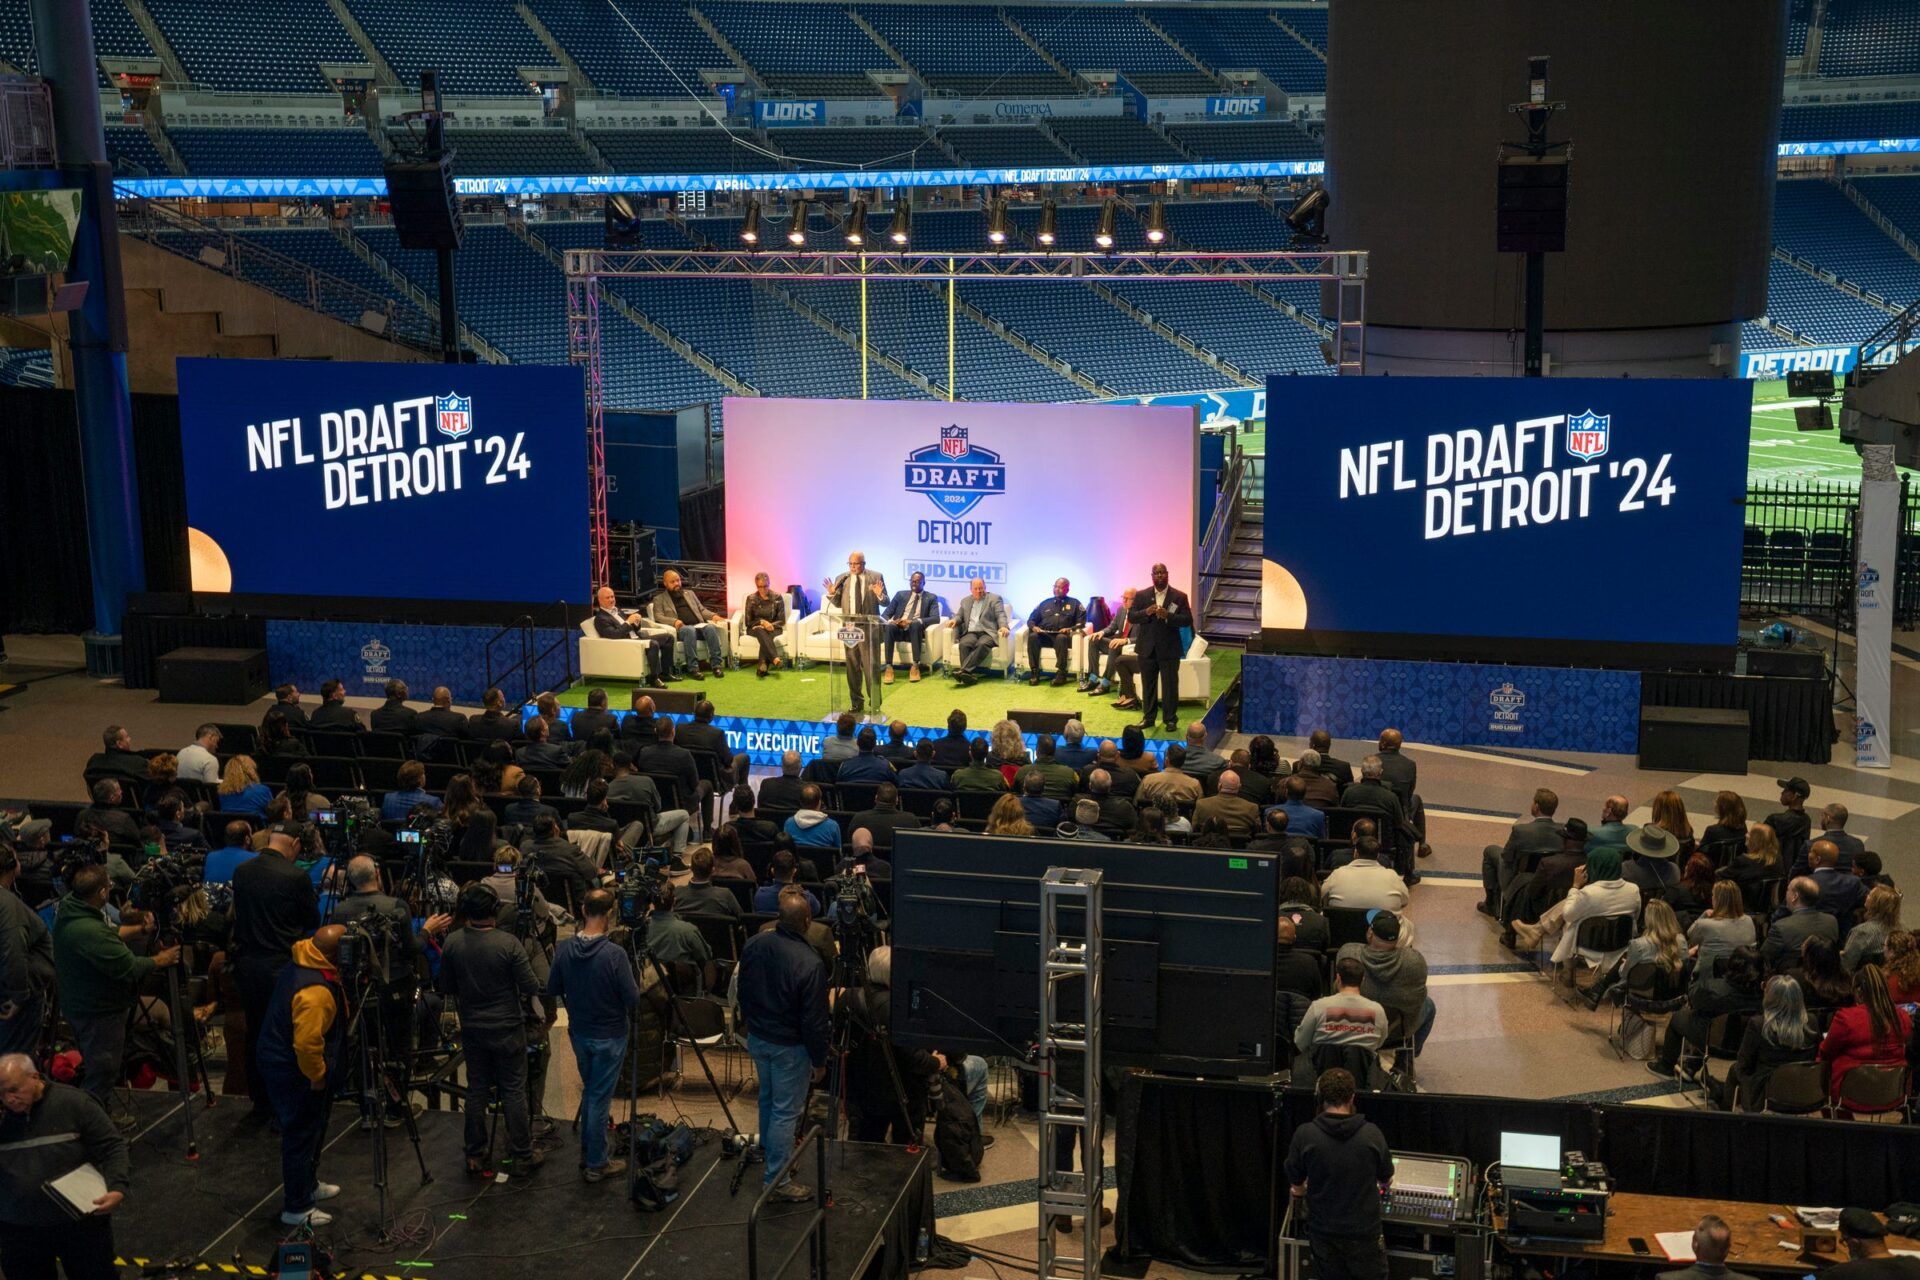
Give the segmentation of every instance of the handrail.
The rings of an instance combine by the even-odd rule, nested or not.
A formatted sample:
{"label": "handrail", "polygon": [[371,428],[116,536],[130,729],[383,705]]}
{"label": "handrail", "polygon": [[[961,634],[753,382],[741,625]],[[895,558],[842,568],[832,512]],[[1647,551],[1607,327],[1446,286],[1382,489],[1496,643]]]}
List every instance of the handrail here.
{"label": "handrail", "polygon": [[[532,697],[532,639],[533,621],[530,615],[523,614],[509,622],[491,637],[484,646],[486,687],[493,688],[499,684],[496,674],[502,677],[518,672],[521,677],[519,698],[508,697],[509,706],[524,706]],[[510,661],[496,669],[496,646],[510,635],[520,640],[518,661]]]}
{"label": "handrail", "polygon": [[1233,441],[1229,461],[1221,474],[1218,497],[1207,529],[1202,537],[1197,572],[1201,595],[1197,625],[1204,627],[1217,584],[1221,577],[1225,551],[1243,509],[1244,497],[1242,492],[1246,458],[1236,437]]}
{"label": "handrail", "polygon": [[770,1274],[774,1278],[782,1275],[803,1246],[812,1245],[812,1273],[819,1277],[827,1276],[826,1210],[827,1206],[826,1145],[823,1128],[817,1124],[797,1141],[787,1160],[766,1184],[749,1212],[747,1246],[748,1280],[760,1280],[759,1261],[759,1218],[771,1194],[793,1167],[808,1144],[815,1143],[816,1165],[815,1206],[802,1235],[787,1251]]}

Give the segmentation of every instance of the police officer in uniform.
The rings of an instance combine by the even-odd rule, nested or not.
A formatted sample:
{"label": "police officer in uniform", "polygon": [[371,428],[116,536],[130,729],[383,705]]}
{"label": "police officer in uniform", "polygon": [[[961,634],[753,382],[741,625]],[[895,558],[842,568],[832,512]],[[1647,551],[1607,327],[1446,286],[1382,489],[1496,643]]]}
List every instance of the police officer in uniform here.
{"label": "police officer in uniform", "polygon": [[1053,687],[1071,683],[1069,671],[1070,653],[1074,637],[1085,623],[1085,609],[1081,602],[1069,594],[1071,582],[1063,577],[1055,580],[1052,594],[1032,611],[1027,620],[1028,685],[1038,685],[1041,680],[1041,658],[1043,649],[1051,647],[1056,657],[1056,671],[1050,682]]}

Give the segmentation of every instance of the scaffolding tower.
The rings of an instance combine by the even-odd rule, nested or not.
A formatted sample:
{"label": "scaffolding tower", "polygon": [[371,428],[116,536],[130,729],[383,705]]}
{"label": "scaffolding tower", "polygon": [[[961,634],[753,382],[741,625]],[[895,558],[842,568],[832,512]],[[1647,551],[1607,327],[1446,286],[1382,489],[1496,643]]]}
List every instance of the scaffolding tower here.
{"label": "scaffolding tower", "polygon": [[[1038,1060],[1040,1086],[1037,1280],[1097,1280],[1100,1270],[1103,1175],[1101,1068],[1102,873],[1097,869],[1071,869],[1050,867],[1041,884],[1039,923],[1040,961]],[[1082,1220],[1079,1255],[1062,1252],[1055,1246],[1054,1220],[1078,1215]],[[1056,1131],[1064,1129],[1076,1134],[1080,1168],[1078,1173],[1056,1159]],[[1082,996],[1079,1022],[1063,1015],[1063,988],[1078,982]],[[1076,1055],[1082,1068],[1077,1093],[1062,1079],[1062,1054]],[[1081,926],[1077,942],[1063,926],[1063,918],[1078,910]]]}

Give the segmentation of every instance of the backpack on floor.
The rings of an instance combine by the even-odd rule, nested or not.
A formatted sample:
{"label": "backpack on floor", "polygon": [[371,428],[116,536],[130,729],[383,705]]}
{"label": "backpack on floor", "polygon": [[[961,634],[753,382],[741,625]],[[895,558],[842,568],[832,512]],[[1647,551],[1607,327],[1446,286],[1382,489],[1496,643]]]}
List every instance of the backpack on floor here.
{"label": "backpack on floor", "polygon": [[946,1072],[935,1076],[935,1111],[934,1144],[942,1171],[950,1179],[967,1182],[979,1182],[983,1147],[980,1125],[965,1091]]}

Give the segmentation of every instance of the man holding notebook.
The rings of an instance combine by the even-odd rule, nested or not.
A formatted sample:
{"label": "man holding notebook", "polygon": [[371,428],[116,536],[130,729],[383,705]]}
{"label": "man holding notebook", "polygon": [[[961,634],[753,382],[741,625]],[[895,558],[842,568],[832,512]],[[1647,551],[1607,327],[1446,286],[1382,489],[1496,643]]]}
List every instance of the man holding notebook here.
{"label": "man holding notebook", "polygon": [[55,1280],[57,1262],[68,1280],[118,1280],[110,1215],[124,1197],[130,1184],[128,1145],[100,1105],[84,1090],[45,1080],[26,1054],[0,1055],[0,1271],[10,1280]]}

